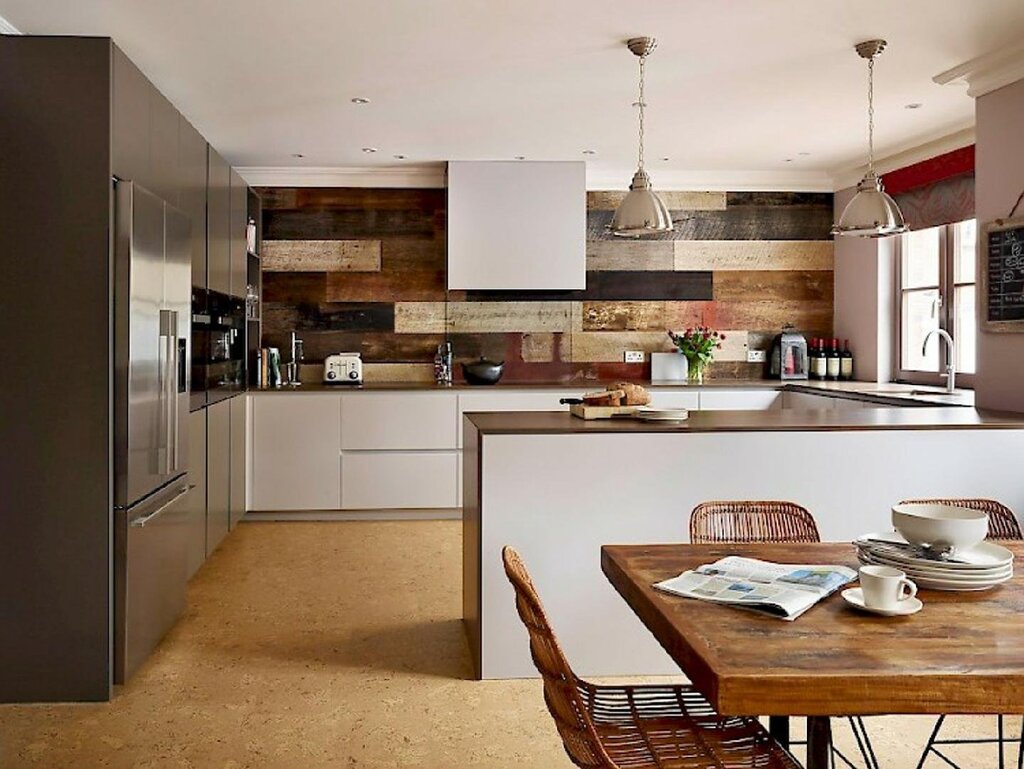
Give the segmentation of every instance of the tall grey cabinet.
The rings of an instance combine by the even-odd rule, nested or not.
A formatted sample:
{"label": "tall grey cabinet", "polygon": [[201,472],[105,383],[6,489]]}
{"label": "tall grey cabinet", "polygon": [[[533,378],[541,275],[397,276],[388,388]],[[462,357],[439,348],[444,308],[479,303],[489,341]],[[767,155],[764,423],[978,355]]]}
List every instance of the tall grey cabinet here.
{"label": "tall grey cabinet", "polygon": [[231,294],[231,252],[230,248],[231,232],[231,209],[230,194],[232,170],[228,163],[210,146],[208,157],[207,198],[207,261],[208,289],[225,294]]}
{"label": "tall grey cabinet", "polygon": [[247,397],[239,396],[230,400],[230,486],[229,509],[229,526],[232,530],[246,513],[246,495],[247,481],[246,472],[247,460],[246,456],[247,446]]}
{"label": "tall grey cabinet", "polygon": [[207,407],[207,490],[206,545],[207,555],[211,554],[219,545],[230,529],[231,451],[231,403],[244,398],[236,398],[221,401]]}

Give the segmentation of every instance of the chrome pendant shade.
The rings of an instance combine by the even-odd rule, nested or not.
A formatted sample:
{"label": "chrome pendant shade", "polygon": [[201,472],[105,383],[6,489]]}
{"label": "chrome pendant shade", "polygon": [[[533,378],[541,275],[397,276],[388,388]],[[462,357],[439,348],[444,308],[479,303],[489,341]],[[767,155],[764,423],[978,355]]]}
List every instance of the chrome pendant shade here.
{"label": "chrome pendant shade", "polygon": [[638,147],[638,167],[630,185],[630,189],[616,210],[609,228],[612,233],[618,236],[635,238],[669,232],[674,229],[670,213],[662,200],[652,189],[650,179],[644,168],[644,70],[646,59],[657,45],[653,38],[642,37],[630,39],[627,44],[631,52],[639,58],[639,98],[635,105],[638,109],[639,136]]}
{"label": "chrome pendant shade", "polygon": [[856,45],[856,51],[860,57],[868,60],[868,171],[857,187],[857,192],[844,209],[839,221],[831,228],[832,235],[839,235],[877,238],[906,232],[907,228],[903,215],[894,199],[884,191],[882,180],[874,171],[873,159],[873,76],[874,60],[884,49],[887,43],[883,40],[869,40]]}

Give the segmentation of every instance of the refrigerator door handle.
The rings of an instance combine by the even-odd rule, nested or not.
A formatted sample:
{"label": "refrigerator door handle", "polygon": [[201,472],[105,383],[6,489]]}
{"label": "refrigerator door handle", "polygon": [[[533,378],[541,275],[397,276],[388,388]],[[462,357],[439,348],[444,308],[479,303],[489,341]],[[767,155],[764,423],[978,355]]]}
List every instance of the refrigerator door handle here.
{"label": "refrigerator door handle", "polygon": [[173,472],[175,463],[172,456],[173,448],[173,431],[176,427],[176,420],[172,422],[174,409],[176,404],[176,386],[174,380],[177,375],[177,368],[174,362],[177,343],[177,329],[174,320],[174,311],[162,309],[159,314],[160,337],[159,392],[161,402],[159,411],[162,422],[160,434],[163,457],[162,474],[168,475]]}
{"label": "refrigerator door handle", "polygon": [[171,365],[173,373],[172,383],[169,392],[169,400],[172,405],[171,412],[171,427],[170,431],[172,447],[170,453],[170,472],[177,472],[180,466],[179,445],[179,399],[178,395],[181,383],[179,379],[180,374],[178,336],[178,327],[179,315],[178,311],[171,311],[171,327],[172,333],[169,337],[169,349],[171,353]]}
{"label": "refrigerator door handle", "polygon": [[161,515],[182,497],[194,488],[196,484],[188,484],[179,488],[176,494],[169,500],[150,513],[130,521],[130,525],[134,527],[143,527],[157,518]]}

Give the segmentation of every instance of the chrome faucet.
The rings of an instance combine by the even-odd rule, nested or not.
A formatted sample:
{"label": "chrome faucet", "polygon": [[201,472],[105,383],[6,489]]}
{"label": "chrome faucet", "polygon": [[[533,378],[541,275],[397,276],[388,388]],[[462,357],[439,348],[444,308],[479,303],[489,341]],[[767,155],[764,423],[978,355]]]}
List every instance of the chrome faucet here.
{"label": "chrome faucet", "polygon": [[947,363],[945,376],[947,380],[946,385],[946,389],[947,393],[954,393],[955,389],[955,375],[956,375],[954,363],[955,357],[955,346],[954,341],[950,334],[943,329],[935,328],[928,332],[925,337],[922,347],[922,355],[926,355],[929,340],[932,336],[937,334],[945,340],[947,344]]}

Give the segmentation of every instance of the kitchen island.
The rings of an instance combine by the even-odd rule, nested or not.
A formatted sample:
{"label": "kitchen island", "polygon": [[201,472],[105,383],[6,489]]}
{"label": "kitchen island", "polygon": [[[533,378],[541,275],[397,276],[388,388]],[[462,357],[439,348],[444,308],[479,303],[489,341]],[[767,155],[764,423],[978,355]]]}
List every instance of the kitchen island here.
{"label": "kitchen island", "polygon": [[515,546],[526,560],[561,642],[580,675],[591,676],[678,674],[679,670],[608,585],[600,571],[600,545],[687,541],[689,511],[700,502],[715,499],[786,499],[807,507],[814,514],[825,541],[847,541],[862,533],[889,529],[889,507],[905,498],[936,496],[995,497],[1016,510],[1024,510],[1024,485],[1020,481],[1020,463],[1024,453],[1024,416],[981,412],[971,408],[866,408],[850,410],[699,411],[679,425],[654,425],[632,420],[582,421],[562,412],[466,413],[463,428],[463,615],[478,678],[533,677],[527,637],[515,612],[513,593],[502,572],[499,553],[505,544]]}

